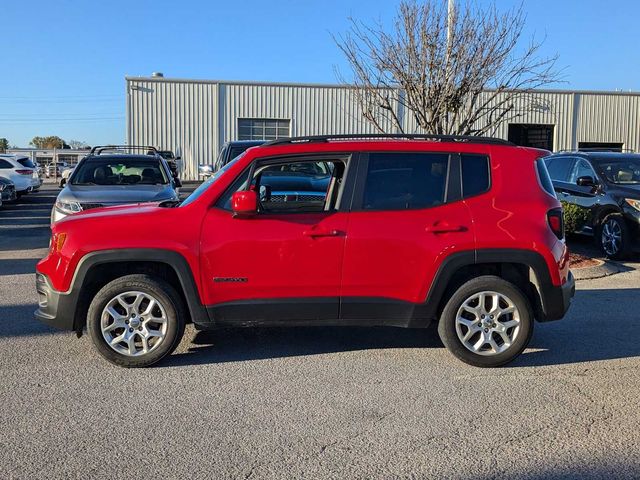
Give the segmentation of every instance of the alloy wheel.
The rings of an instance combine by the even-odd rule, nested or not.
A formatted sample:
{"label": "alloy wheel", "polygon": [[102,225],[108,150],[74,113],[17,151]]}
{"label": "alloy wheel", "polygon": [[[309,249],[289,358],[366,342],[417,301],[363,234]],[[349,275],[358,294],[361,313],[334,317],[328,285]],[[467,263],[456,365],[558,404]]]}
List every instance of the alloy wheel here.
{"label": "alloy wheel", "polygon": [[100,325],[103,338],[110,347],[120,354],[127,356],[140,356],[155,350],[162,343],[166,336],[168,323],[166,311],[160,302],[150,294],[138,291],[129,291],[117,295],[108,302],[102,311]]}
{"label": "alloy wheel", "polygon": [[622,230],[618,222],[614,219],[610,219],[603,224],[601,236],[601,241],[602,247],[606,254],[610,256],[616,255],[620,250],[622,242]]}
{"label": "alloy wheel", "polygon": [[504,352],[510,348],[520,333],[520,312],[512,300],[505,295],[494,291],[482,291],[472,295],[463,302],[456,315],[455,327],[457,335],[462,344],[470,351],[478,355],[489,356]]}

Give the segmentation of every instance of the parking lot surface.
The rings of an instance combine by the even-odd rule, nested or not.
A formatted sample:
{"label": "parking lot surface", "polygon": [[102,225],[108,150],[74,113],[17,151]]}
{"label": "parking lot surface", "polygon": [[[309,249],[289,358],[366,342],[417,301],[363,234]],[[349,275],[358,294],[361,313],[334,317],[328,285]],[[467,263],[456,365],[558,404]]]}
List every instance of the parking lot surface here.
{"label": "parking lot surface", "polygon": [[626,272],[596,280],[579,282],[575,302],[565,320],[537,325],[531,346],[514,364],[502,369],[478,369],[461,364],[445,351],[434,332],[383,328],[232,329],[201,334],[189,328],[177,352],[154,368],[130,371],[110,365],[95,353],[88,337],[55,331],[33,320],[37,300],[34,284],[34,264],[45,254],[49,238],[48,219],[57,189],[45,186],[41,192],[0,208],[0,478],[306,478],[640,478],[640,410],[637,405],[640,382],[640,274],[630,265]]}

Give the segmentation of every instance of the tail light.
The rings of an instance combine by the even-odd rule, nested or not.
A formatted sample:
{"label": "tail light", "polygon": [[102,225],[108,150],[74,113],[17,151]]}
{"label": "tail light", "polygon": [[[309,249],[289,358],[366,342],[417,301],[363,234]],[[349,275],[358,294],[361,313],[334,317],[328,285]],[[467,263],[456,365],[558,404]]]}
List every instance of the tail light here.
{"label": "tail light", "polygon": [[551,229],[558,239],[564,239],[564,229],[563,212],[562,208],[555,208],[547,212],[547,218],[548,224]]}
{"label": "tail light", "polygon": [[32,175],[33,171],[34,170],[20,169],[15,171],[17,172],[16,173],[23,175]]}

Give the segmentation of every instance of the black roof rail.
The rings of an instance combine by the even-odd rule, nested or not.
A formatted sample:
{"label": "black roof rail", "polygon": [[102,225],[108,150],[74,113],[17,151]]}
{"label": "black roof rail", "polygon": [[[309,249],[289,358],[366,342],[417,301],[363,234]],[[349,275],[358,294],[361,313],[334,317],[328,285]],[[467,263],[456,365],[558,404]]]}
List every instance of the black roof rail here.
{"label": "black roof rail", "polygon": [[301,143],[316,143],[327,142],[331,140],[388,139],[397,139],[420,140],[446,142],[450,142],[471,143],[516,146],[515,144],[506,140],[498,138],[466,135],[448,135],[426,134],[338,134],[336,135],[319,135],[281,138],[266,142],[262,147],[268,146]]}
{"label": "black roof rail", "polygon": [[625,148],[601,147],[584,147],[586,148],[560,150],[553,153],[637,153],[634,149]]}
{"label": "black roof rail", "polygon": [[101,146],[96,146],[91,149],[89,155],[99,155],[105,151],[129,151],[128,154],[132,150],[144,150],[147,155],[151,151],[154,155],[158,155],[158,151],[155,147],[151,146],[139,145],[105,145]]}

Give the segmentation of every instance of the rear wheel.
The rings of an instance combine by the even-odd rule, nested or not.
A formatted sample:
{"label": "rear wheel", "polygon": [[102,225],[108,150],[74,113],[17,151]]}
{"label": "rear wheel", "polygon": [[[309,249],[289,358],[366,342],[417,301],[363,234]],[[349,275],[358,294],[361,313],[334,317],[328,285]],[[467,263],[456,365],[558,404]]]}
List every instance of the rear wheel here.
{"label": "rear wheel", "polygon": [[603,253],[610,259],[622,259],[628,254],[629,248],[629,230],[623,216],[618,213],[610,214],[604,218],[599,228],[598,237],[599,245]]}
{"label": "rear wheel", "polygon": [[443,343],[457,358],[471,365],[481,367],[495,367],[503,365],[515,359],[528,345],[533,331],[533,318],[530,305],[524,294],[513,284],[495,276],[483,276],[471,280],[462,285],[451,297],[443,310],[438,327],[438,332]]}
{"label": "rear wheel", "polygon": [[145,274],[137,274],[121,277],[105,285],[95,296],[89,307],[87,322],[88,332],[98,352],[110,362],[125,367],[146,367],[159,361],[174,350],[183,336],[185,313],[181,298],[172,286],[160,279]]}

